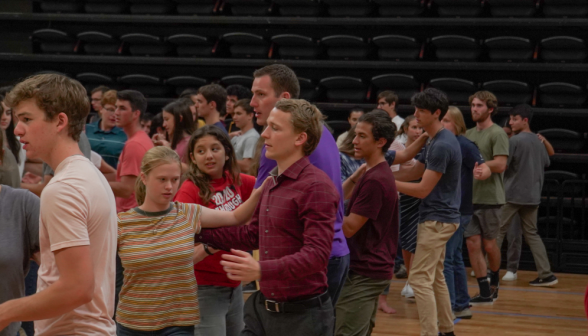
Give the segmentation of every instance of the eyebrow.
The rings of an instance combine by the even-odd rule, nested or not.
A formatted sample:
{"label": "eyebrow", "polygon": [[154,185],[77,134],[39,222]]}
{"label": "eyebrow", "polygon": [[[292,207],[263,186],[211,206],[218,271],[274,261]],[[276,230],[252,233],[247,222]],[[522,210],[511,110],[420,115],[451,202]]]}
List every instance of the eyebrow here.
{"label": "eyebrow", "polygon": [[24,112],[17,113],[16,115],[17,117],[24,116],[29,116],[33,115],[29,112],[24,111]]}

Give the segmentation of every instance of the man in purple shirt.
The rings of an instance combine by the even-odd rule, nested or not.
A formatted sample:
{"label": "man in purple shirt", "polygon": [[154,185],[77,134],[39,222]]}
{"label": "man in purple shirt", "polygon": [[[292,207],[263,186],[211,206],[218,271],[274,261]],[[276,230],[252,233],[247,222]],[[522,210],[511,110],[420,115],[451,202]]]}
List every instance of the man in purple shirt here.
{"label": "man in purple shirt", "polygon": [[[263,187],[262,196],[249,225],[216,229],[204,229],[194,237],[196,241],[207,243],[216,248],[232,251],[233,255],[225,254],[221,263],[230,279],[238,281],[250,281],[259,280],[261,290],[251,295],[244,307],[245,328],[240,335],[283,336],[332,335],[334,324],[333,306],[327,288],[327,267],[334,234],[334,223],[340,198],[336,188],[325,173],[310,163],[308,157],[318,145],[322,131],[322,115],[317,108],[304,100],[285,99],[278,102],[267,119],[268,126],[262,134],[267,149],[266,156],[277,161],[277,167],[270,173],[271,179]],[[260,261],[256,261],[249,253],[241,250],[260,249]]]}
{"label": "man in purple shirt", "polygon": [[[344,207],[343,202],[343,193],[341,181],[341,171],[339,153],[335,140],[327,128],[323,125],[322,135],[318,146],[309,157],[310,162],[328,175],[341,196],[334,225],[335,233],[327,273],[329,293],[334,306],[336,304],[349,268],[349,250],[342,229]],[[253,96],[250,105],[254,108],[258,125],[267,126],[267,118],[278,101],[285,98],[298,98],[300,90],[299,83],[295,73],[285,65],[273,64],[254,71],[254,81],[252,87]],[[265,179],[276,166],[276,161],[266,157],[266,148],[264,147],[261,152],[256,188],[260,186]]]}

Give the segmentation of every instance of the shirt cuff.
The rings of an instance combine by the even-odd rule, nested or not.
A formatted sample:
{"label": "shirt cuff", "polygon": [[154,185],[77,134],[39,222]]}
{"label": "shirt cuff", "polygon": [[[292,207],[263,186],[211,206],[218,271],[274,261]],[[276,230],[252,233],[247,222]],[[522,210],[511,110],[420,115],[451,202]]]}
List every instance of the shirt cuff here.
{"label": "shirt cuff", "polygon": [[52,252],[63,249],[71,247],[82,246],[90,245],[90,241],[87,239],[78,239],[80,240],[75,240],[63,242],[52,244],[50,248]]}

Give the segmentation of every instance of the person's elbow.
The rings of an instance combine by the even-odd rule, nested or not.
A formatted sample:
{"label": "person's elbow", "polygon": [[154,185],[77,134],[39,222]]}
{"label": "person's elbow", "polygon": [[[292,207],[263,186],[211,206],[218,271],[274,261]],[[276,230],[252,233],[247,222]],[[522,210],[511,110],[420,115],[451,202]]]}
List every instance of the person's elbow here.
{"label": "person's elbow", "polygon": [[76,282],[76,284],[72,284],[68,285],[70,289],[69,297],[71,301],[71,305],[74,309],[80,306],[88,303],[93,300],[94,294],[94,288],[95,286],[93,277],[85,279]]}
{"label": "person's elbow", "polygon": [[133,185],[125,184],[124,183],[123,188],[120,189],[120,196],[118,197],[125,198],[130,198],[133,194],[134,190],[134,186]]}
{"label": "person's elbow", "polygon": [[498,174],[502,173],[506,170],[507,166],[507,164],[505,163],[498,163],[492,171],[494,173],[498,173]]}
{"label": "person's elbow", "polygon": [[353,229],[350,225],[343,225],[342,229],[343,233],[346,238],[350,238],[354,236],[357,231],[358,230]]}

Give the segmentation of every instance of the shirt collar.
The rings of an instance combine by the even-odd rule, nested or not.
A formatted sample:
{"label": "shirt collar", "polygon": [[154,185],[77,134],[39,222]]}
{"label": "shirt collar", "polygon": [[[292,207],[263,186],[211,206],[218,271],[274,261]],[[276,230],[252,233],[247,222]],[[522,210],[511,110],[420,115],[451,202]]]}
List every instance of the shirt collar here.
{"label": "shirt collar", "polygon": [[[296,180],[304,168],[311,164],[307,156],[305,156],[297,161],[293,164],[280,175],[284,176],[294,180]],[[270,175],[274,177],[279,175],[278,174],[278,167],[276,166],[270,173]]]}
{"label": "shirt collar", "polygon": [[101,118],[94,123],[96,128],[95,129],[94,133],[106,133],[106,134],[110,133],[115,134],[119,134],[121,130],[118,127],[114,126],[111,130],[107,132],[100,128]]}

